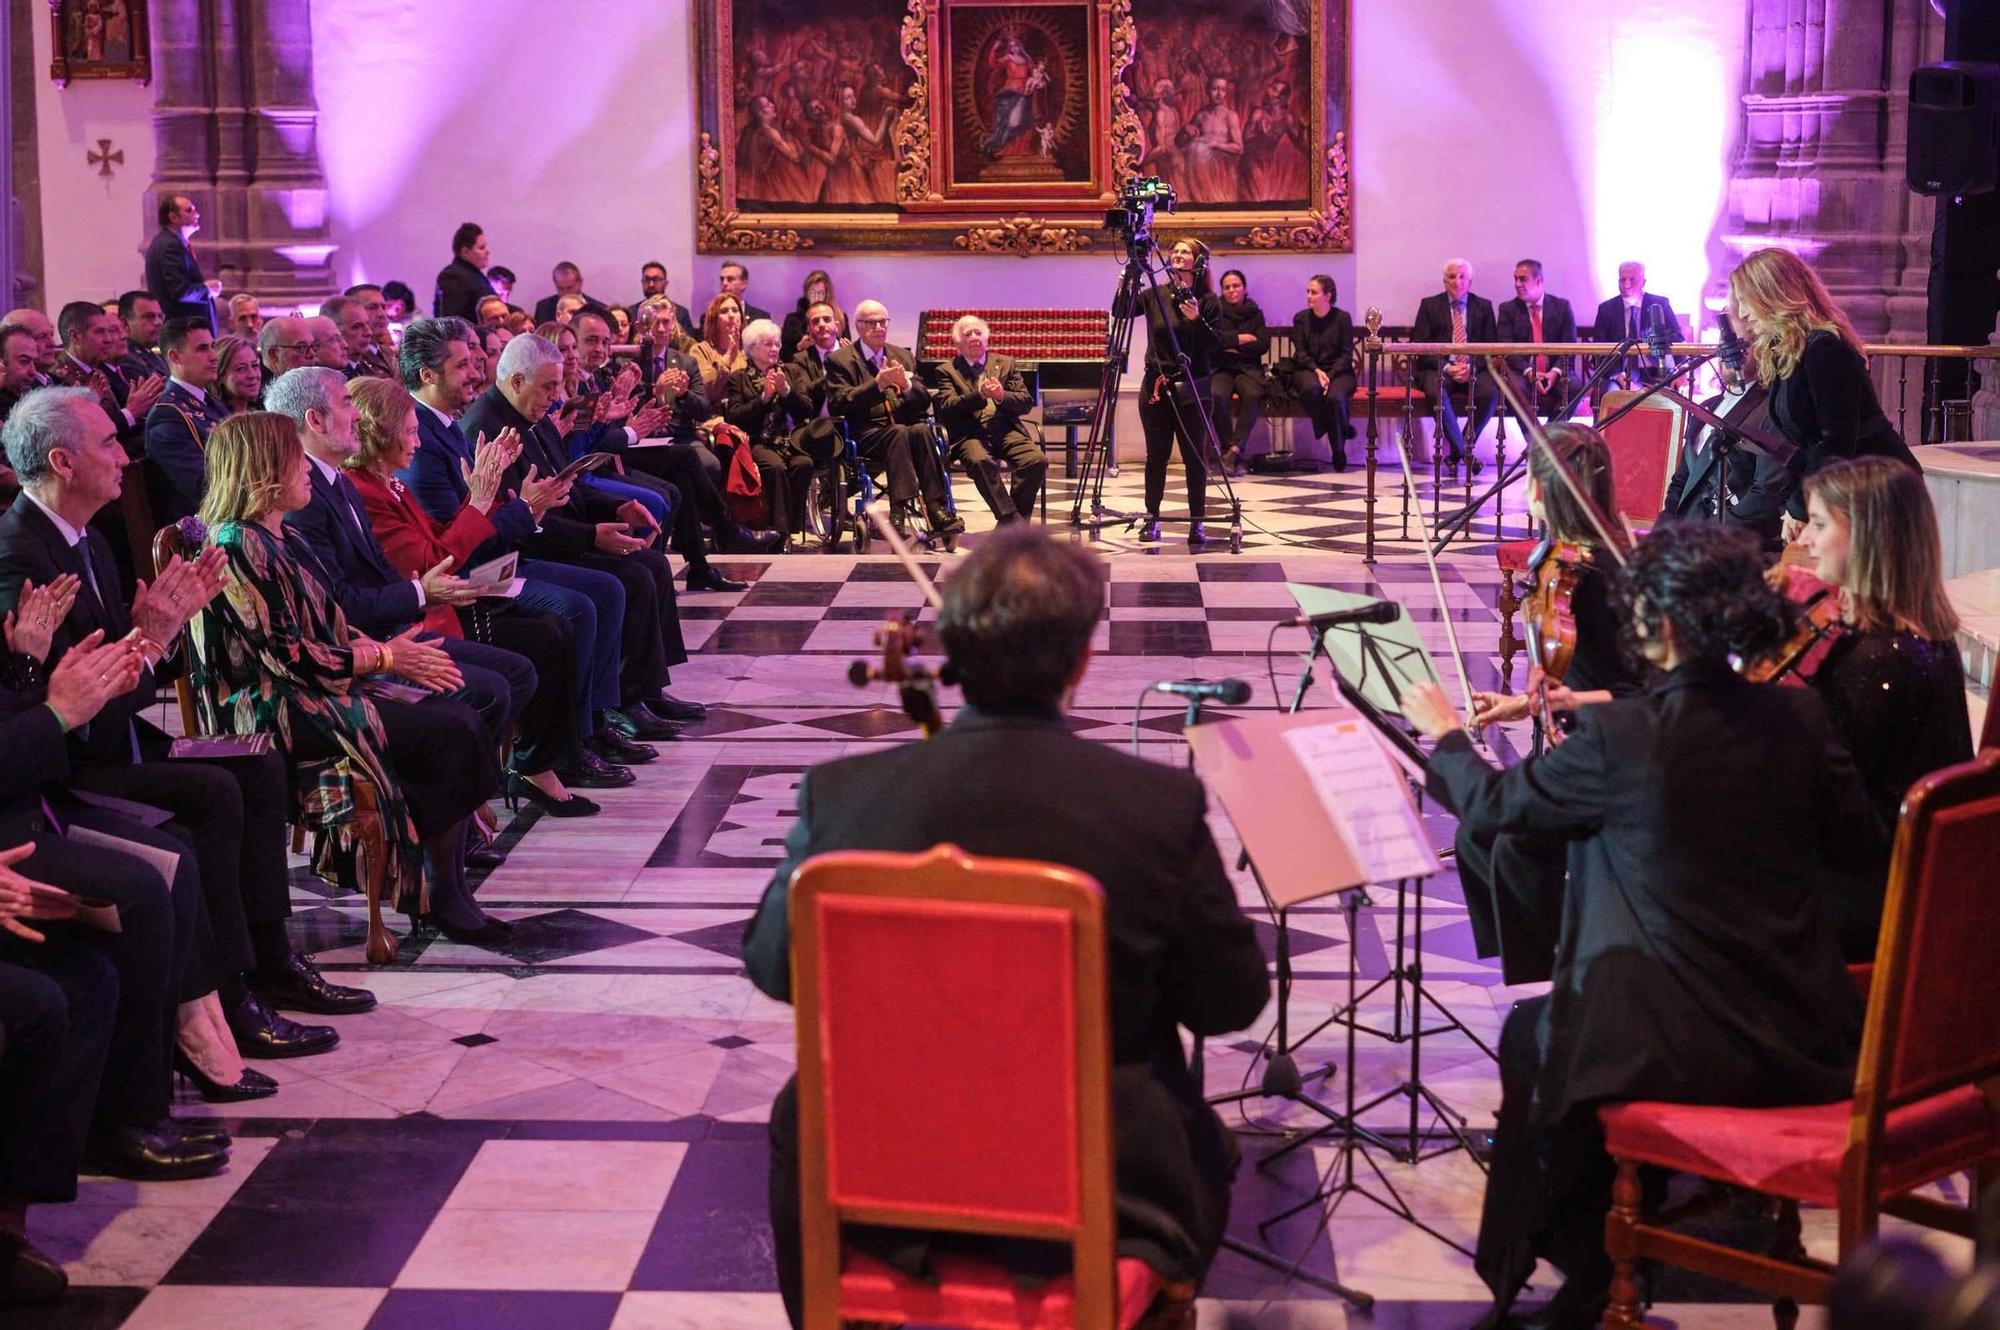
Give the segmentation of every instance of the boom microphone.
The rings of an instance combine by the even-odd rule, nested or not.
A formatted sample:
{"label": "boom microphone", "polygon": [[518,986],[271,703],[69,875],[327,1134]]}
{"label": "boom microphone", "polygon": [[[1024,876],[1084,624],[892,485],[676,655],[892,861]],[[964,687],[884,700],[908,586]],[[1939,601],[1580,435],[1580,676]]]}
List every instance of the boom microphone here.
{"label": "boom microphone", "polygon": [[1737,333],[1728,312],[1717,312],[1717,326],[1719,333],[1718,356],[1724,367],[1740,376],[1745,367],[1748,346]]}
{"label": "boom microphone", "polygon": [[1403,615],[1402,606],[1396,602],[1377,600],[1364,605],[1317,614],[1296,616],[1281,623],[1279,627],[1305,627],[1316,630],[1350,624],[1381,624],[1395,621]]}
{"label": "boom microphone", "polygon": [[1217,681],[1194,680],[1158,682],[1150,685],[1149,691],[1166,693],[1181,697],[1215,702],[1228,706],[1239,706],[1250,702],[1251,686],[1241,679],[1227,678]]}
{"label": "boom microphone", "polygon": [[1657,303],[1648,307],[1648,322],[1646,339],[1651,354],[1663,362],[1670,358],[1674,339],[1668,327],[1663,307]]}

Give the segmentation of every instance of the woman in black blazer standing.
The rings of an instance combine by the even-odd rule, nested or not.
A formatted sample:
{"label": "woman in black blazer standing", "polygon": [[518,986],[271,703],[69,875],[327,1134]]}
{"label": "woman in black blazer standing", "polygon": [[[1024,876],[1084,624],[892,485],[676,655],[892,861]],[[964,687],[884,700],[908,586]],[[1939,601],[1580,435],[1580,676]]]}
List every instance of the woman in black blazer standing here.
{"label": "woman in black blazer standing", "polygon": [[[1790,464],[1795,477],[1801,480],[1832,460],[1858,456],[1885,456],[1920,471],[1918,462],[1882,412],[1857,333],[1813,271],[1789,250],[1769,248],[1753,252],[1730,274],[1730,302],[1746,336],[1754,341],[1758,382],[1769,391],[1773,422],[1798,451]],[[1787,499],[1781,534],[1788,545],[1796,537],[1806,518],[1805,498],[1795,482]]]}

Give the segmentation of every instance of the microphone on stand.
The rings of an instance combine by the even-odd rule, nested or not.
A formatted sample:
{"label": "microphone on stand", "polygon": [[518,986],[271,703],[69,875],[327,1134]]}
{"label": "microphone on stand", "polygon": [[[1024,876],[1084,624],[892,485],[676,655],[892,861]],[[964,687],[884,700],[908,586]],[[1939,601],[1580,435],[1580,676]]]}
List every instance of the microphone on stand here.
{"label": "microphone on stand", "polygon": [[1392,622],[1402,617],[1403,607],[1395,602],[1378,600],[1359,606],[1316,614],[1296,616],[1280,623],[1278,627],[1305,627],[1318,631],[1331,627],[1352,624],[1379,624]]}
{"label": "microphone on stand", "polygon": [[1719,333],[1718,356],[1723,366],[1740,377],[1745,367],[1748,347],[1736,331],[1728,312],[1717,312],[1717,326]]}
{"label": "microphone on stand", "polygon": [[1227,678],[1217,681],[1195,680],[1158,682],[1149,686],[1149,691],[1165,693],[1189,699],[1212,702],[1227,706],[1240,706],[1250,702],[1251,686],[1241,679]]}
{"label": "microphone on stand", "polygon": [[1651,354],[1660,361],[1663,368],[1670,357],[1674,338],[1667,324],[1663,307],[1657,303],[1648,307],[1648,320],[1646,338]]}

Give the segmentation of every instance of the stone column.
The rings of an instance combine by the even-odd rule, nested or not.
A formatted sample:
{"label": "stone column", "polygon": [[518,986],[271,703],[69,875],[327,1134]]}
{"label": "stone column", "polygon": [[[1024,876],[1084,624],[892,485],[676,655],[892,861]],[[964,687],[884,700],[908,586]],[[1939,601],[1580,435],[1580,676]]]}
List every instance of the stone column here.
{"label": "stone column", "polygon": [[1722,238],[1729,268],[1752,250],[1772,245],[1788,248],[1810,261],[1865,341],[1922,341],[1924,334],[1932,201],[1910,193],[1905,180],[1908,77],[1913,69],[1938,57],[1943,30],[1928,0],[1748,0],[1748,26],[1740,146],[1730,182]]}
{"label": "stone column", "polygon": [[317,153],[309,0],[156,0],[152,10],[156,99],[154,116],[158,155],[146,226],[159,198],[171,192],[194,196],[204,215],[204,229],[194,240],[205,269],[232,293],[247,290],[272,304],[310,302],[333,292],[326,184]]}

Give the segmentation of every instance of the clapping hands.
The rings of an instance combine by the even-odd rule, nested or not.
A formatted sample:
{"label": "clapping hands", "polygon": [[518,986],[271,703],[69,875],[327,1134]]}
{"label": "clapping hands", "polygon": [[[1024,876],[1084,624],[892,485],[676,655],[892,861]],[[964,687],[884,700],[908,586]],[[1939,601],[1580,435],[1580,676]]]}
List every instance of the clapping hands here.
{"label": "clapping hands", "polygon": [[80,577],[64,573],[46,587],[37,587],[32,580],[25,581],[16,608],[6,616],[3,628],[7,648],[38,662],[46,658],[56,631],[70,611],[80,586]]}

